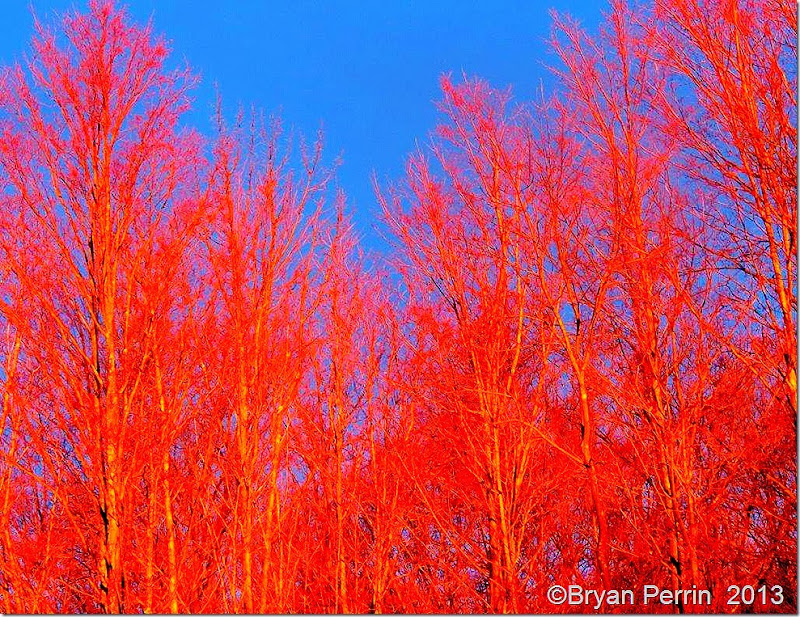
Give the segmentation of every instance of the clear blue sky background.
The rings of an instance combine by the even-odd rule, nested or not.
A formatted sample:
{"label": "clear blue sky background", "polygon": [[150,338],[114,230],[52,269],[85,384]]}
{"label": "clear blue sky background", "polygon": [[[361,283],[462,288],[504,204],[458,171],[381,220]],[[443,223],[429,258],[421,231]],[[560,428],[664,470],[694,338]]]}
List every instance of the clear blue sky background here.
{"label": "clear blue sky background", "polygon": [[[434,104],[439,98],[439,77],[444,74],[478,76],[497,87],[511,86],[516,100],[532,99],[541,86],[550,91],[554,83],[545,65],[557,62],[545,45],[551,25],[550,8],[572,15],[593,32],[608,6],[606,0],[449,1],[328,1],[131,0],[120,2],[139,23],[152,18],[155,31],[170,40],[174,59],[186,60],[203,81],[195,94],[195,110],[189,120],[205,132],[209,130],[217,84],[230,118],[238,107],[254,105],[268,114],[279,113],[286,126],[311,138],[323,127],[328,162],[341,154],[338,182],[347,195],[349,207],[365,248],[378,248],[382,242],[373,227],[379,211],[371,183],[373,171],[383,183],[400,178],[407,155],[419,144],[424,144],[438,119]],[[32,32],[31,5],[40,19],[50,23],[63,10],[85,9],[87,3],[73,0],[4,0],[0,22],[0,64],[20,59],[27,50]]]}

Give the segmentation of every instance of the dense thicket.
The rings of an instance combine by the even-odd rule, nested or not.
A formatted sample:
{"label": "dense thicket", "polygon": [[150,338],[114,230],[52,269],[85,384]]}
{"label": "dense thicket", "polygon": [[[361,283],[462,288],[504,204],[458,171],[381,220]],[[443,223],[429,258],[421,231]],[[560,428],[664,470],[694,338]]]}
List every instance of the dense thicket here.
{"label": "dense thicket", "polygon": [[[550,604],[545,593],[553,583],[596,589],[711,589],[711,605],[648,606],[663,611],[797,610],[797,104],[797,6],[789,0],[658,0],[644,8],[615,3],[596,37],[556,16],[552,43],[560,85],[546,101],[520,104],[481,81],[442,82],[441,122],[427,147],[409,158],[406,178],[377,191],[393,238],[384,256],[365,261],[318,146],[293,148],[276,124],[240,121],[209,139],[181,127],[193,76],[165,69],[166,44],[105,2],[65,18],[56,33],[39,26],[28,65],[6,69],[0,84],[0,609],[4,612],[553,612],[587,607]],[[731,585],[782,586],[782,604],[727,606]]]}

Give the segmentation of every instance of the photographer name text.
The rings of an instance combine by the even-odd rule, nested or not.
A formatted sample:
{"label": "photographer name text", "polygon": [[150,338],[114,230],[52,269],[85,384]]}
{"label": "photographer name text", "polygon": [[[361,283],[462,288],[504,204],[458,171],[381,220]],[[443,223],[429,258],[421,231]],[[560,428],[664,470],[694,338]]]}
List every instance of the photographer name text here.
{"label": "photographer name text", "polygon": [[[698,588],[694,586],[690,589],[667,589],[654,585],[646,585],[638,592],[633,589],[615,589],[601,590],[585,588],[579,585],[566,586],[554,585],[547,590],[547,597],[550,603],[556,605],[566,604],[590,607],[597,610],[605,606],[634,605],[639,602],[643,605],[668,605],[690,607],[710,606],[712,602],[711,590]],[[784,602],[783,589],[780,585],[770,586],[732,585],[727,588],[727,605],[780,605]]]}

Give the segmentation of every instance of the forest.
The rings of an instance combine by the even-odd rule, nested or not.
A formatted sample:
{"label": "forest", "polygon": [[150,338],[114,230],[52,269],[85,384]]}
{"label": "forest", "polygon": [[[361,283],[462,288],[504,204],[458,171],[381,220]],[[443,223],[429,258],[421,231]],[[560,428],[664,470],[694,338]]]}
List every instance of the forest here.
{"label": "forest", "polygon": [[[304,141],[258,114],[216,118],[213,134],[204,134],[184,122],[196,78],[190,69],[174,69],[166,39],[105,0],[93,0],[85,10],[36,27],[26,61],[1,69],[0,90],[0,613],[593,613],[593,603],[559,603],[547,592],[556,585],[601,591],[634,589],[635,604],[600,607],[603,612],[797,612],[797,4],[792,0],[613,0],[597,33],[564,16],[551,17],[557,86],[536,101],[518,101],[479,78],[442,78],[437,124],[409,156],[403,176],[374,186],[388,235],[383,253],[364,251],[320,139]],[[645,584],[668,590],[709,590],[710,602],[686,592],[668,604],[641,604]]]}

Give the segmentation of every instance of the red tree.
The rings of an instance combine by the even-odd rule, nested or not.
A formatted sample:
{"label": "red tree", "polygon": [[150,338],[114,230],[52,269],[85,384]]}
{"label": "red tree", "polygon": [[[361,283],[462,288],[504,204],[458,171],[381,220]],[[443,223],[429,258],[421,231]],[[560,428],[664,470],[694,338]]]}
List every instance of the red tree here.
{"label": "red tree", "polygon": [[[533,106],[479,81],[443,82],[442,120],[428,147],[411,156],[404,180],[377,192],[391,233],[391,255],[364,257],[318,142],[294,150],[277,123],[224,126],[209,143],[179,125],[193,78],[186,71],[168,72],[166,45],[105,2],[93,2],[87,15],[69,15],[55,33],[38,24],[32,62],[3,72],[0,102],[0,609],[6,612],[544,612],[592,609],[547,600],[551,585],[636,590],[636,604],[602,609],[677,611],[796,611],[797,261],[796,12],[786,0],[657,0],[653,6],[614,5],[596,37],[564,17],[555,17],[556,92]],[[672,605],[641,604],[645,584],[713,592],[710,604],[682,596]],[[754,601],[731,606],[728,585],[752,586]]]}

